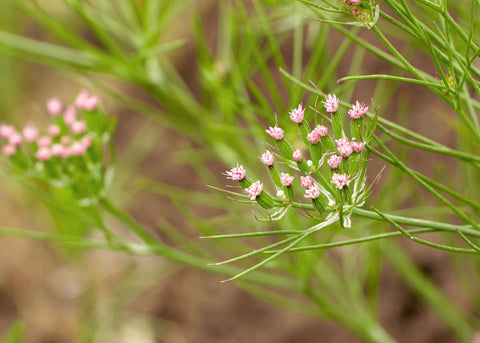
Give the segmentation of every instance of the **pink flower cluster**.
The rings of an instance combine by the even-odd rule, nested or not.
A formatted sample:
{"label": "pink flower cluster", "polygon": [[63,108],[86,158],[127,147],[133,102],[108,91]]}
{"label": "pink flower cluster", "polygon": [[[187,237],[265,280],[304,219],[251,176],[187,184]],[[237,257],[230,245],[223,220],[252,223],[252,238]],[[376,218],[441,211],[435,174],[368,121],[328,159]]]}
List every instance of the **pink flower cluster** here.
{"label": "pink flower cluster", "polygon": [[324,103],[325,110],[330,113],[334,113],[337,112],[339,105],[339,98],[335,97],[337,96],[335,95],[328,94],[328,95],[323,103]]}
{"label": "pink flower cluster", "polygon": [[[26,147],[27,151],[33,151],[35,157],[40,160],[45,161],[49,160],[52,156],[61,157],[79,156],[83,155],[92,144],[92,138],[84,133],[87,129],[85,121],[80,119],[77,114],[77,110],[84,110],[91,111],[97,109],[99,102],[99,97],[90,95],[87,91],[82,91],[77,97],[73,106],[64,106],[58,98],[49,99],[46,103],[46,110],[52,117],[53,123],[48,126],[45,134],[40,134],[40,130],[34,123],[27,123],[21,131],[17,131],[12,125],[0,124],[0,136],[6,140],[7,144],[2,147],[2,153],[6,156],[10,156],[14,155],[23,143],[30,143]],[[61,119],[56,118],[62,115]]]}
{"label": "pink flower cluster", "polygon": [[257,181],[254,183],[249,187],[245,189],[249,194],[251,200],[255,200],[257,196],[261,194],[263,190],[263,184],[259,181]]}
{"label": "pink flower cluster", "polygon": [[230,179],[234,181],[239,181],[244,179],[246,174],[246,171],[242,165],[239,165],[237,162],[237,166],[231,169],[230,171],[226,171],[227,179]]}
{"label": "pink flower cluster", "polygon": [[356,104],[352,106],[352,109],[348,110],[348,112],[349,116],[353,119],[359,119],[368,111],[369,107],[365,106],[364,104],[360,104],[359,101],[356,101]]}
{"label": "pink flower cluster", "polygon": [[302,104],[299,104],[297,109],[293,109],[290,113],[290,119],[296,123],[300,124],[303,121],[304,117],[304,113],[305,109],[303,108]]}
{"label": "pink flower cluster", "polygon": [[349,142],[347,137],[343,137],[343,138],[336,140],[337,148],[338,152],[345,158],[349,156],[354,152],[359,153],[363,150],[366,144],[365,142],[354,142],[356,141]]}
{"label": "pink flower cluster", "polygon": [[262,154],[261,158],[261,162],[267,166],[269,167],[273,166],[274,160],[274,156],[271,152],[267,150],[264,154]]}
{"label": "pink flower cluster", "polygon": [[270,136],[276,140],[282,140],[284,136],[284,132],[283,129],[282,129],[277,126],[273,127],[271,127],[267,130],[266,131]]}
{"label": "pink flower cluster", "polygon": [[328,128],[322,125],[318,125],[313,131],[306,136],[307,140],[312,144],[317,144],[320,138],[326,136],[328,133]]}
{"label": "pink flower cluster", "polygon": [[358,5],[360,4],[360,0],[344,0],[344,3],[348,5]]}
{"label": "pink flower cluster", "polygon": [[304,197],[306,198],[315,199],[319,197],[320,193],[320,191],[319,187],[315,184],[312,185],[312,186],[307,189],[306,189]]}
{"label": "pink flower cluster", "polygon": [[280,177],[281,183],[283,186],[288,187],[292,185],[294,178],[294,176],[292,176],[287,173],[281,173]]}
{"label": "pink flower cluster", "polygon": [[344,173],[345,174],[340,174],[334,173],[332,177],[332,181],[331,182],[339,189],[343,189],[344,187],[349,185],[351,181],[349,177]]}

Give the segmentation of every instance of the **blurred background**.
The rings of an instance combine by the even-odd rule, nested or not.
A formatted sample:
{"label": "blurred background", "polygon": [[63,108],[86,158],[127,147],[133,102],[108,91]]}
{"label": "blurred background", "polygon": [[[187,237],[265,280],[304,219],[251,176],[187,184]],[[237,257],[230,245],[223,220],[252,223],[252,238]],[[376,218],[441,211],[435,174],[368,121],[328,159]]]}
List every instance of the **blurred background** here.
{"label": "blurred background", "polygon": [[[273,123],[273,114],[287,113],[292,103],[315,100],[296,87],[287,88],[278,67],[317,84],[321,90],[337,89],[366,103],[373,97],[381,115],[399,122],[448,146],[454,146],[456,142],[451,132],[456,120],[445,105],[422,86],[366,82],[354,89],[336,83],[337,79],[358,70],[363,74],[391,72],[391,66],[346,42],[341,34],[311,20],[300,5],[292,8],[272,1],[159,1],[137,1],[142,6],[151,2],[154,20],[163,20],[159,34],[150,36],[150,44],[139,58],[134,53],[141,27],[130,25],[126,9],[112,1],[114,12],[109,12],[108,1],[86,2],[111,33],[125,25],[114,39],[125,53],[118,65],[106,59],[96,64],[83,54],[71,55],[6,36],[5,32],[37,41],[82,49],[82,44],[70,39],[62,29],[73,32],[85,42],[99,61],[103,57],[93,49],[115,55],[115,51],[77,11],[57,0],[45,0],[39,5],[34,1],[1,1],[0,6],[1,45],[0,64],[0,121],[21,127],[28,121],[42,122],[46,116],[45,101],[54,96],[71,103],[82,88],[100,95],[106,112],[119,118],[115,139],[117,150],[117,172],[110,193],[112,199],[152,232],[168,242],[174,238],[164,233],[178,230],[190,238],[192,252],[201,234],[209,233],[209,224],[231,233],[244,224],[264,228],[270,224],[256,222],[250,207],[230,201],[225,194],[214,194],[205,184],[223,187],[226,183],[221,173],[250,154],[251,162],[263,151],[262,128]],[[362,342],[340,325],[280,307],[274,298],[270,299],[246,284],[220,283],[225,277],[179,265],[159,256],[133,256],[122,252],[73,249],[58,244],[2,235],[0,241],[0,337],[23,330],[27,342],[157,342],[172,343],[195,342],[283,342]],[[401,268],[382,265],[379,277],[379,319],[386,330],[399,342],[457,342],[449,327],[402,276]],[[49,232],[70,232],[79,223],[53,209],[2,173],[0,217],[2,227]],[[400,238],[394,243],[407,252],[420,276],[428,280],[449,299],[472,316],[476,313],[460,285],[452,266],[460,262],[437,250],[424,248]],[[380,199],[384,208],[401,210],[431,204],[431,199],[417,189],[401,175],[387,168],[381,182],[385,186],[375,188],[373,199]],[[449,172],[456,173],[448,160],[398,147],[396,151],[423,173],[450,181]],[[428,71],[435,73],[430,61],[420,52],[409,46],[413,60]],[[384,162],[372,158],[369,179],[373,179],[384,166]],[[387,259],[378,244],[372,242],[370,258]],[[228,202],[227,206],[204,206],[209,196]],[[248,93],[254,106],[236,98],[236,91]],[[375,43],[371,33],[363,29],[358,35]],[[263,49],[273,44],[269,35],[274,35],[279,49]],[[117,221],[107,217],[108,224],[121,230]],[[248,79],[248,91],[235,89],[237,84],[247,84]],[[149,60],[154,54],[162,55],[156,63]],[[116,13],[122,21],[108,21]],[[357,251],[347,251],[349,258],[355,258]],[[242,42],[243,34],[252,40]],[[365,223],[364,230],[375,230]],[[227,218],[231,211],[236,221]],[[320,43],[327,49],[315,48]],[[158,45],[162,51],[152,51]]]}

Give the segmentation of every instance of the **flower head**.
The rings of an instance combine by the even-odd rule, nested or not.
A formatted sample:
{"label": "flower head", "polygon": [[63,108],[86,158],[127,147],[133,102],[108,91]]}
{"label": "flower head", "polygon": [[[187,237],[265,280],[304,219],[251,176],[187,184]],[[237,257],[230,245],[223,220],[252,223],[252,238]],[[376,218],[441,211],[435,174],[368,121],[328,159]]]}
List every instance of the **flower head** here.
{"label": "flower head", "polygon": [[339,104],[339,98],[335,97],[337,96],[335,95],[328,94],[328,95],[323,103],[324,103],[324,106],[327,112],[332,113],[333,113],[337,112]]}
{"label": "flower head", "polygon": [[42,147],[37,151],[35,156],[40,160],[45,161],[51,158],[51,152],[49,148],[46,147]]}
{"label": "flower head", "polygon": [[57,98],[52,98],[48,100],[46,104],[47,112],[53,116],[59,115],[61,113],[62,109],[63,106],[61,101]]}
{"label": "flower head", "polygon": [[43,136],[39,138],[38,137],[37,144],[40,147],[47,147],[51,145],[52,141],[51,137],[49,136]]}
{"label": "flower head", "polygon": [[306,189],[306,191],[304,197],[307,198],[315,199],[319,197],[320,193],[320,191],[319,187],[315,184],[313,184],[310,188]]}
{"label": "flower head", "polygon": [[309,176],[301,176],[301,186],[307,189],[313,186],[312,178]]}
{"label": "flower head", "polygon": [[270,136],[276,140],[280,140],[283,139],[284,133],[283,129],[282,129],[277,126],[273,127],[271,127],[267,130],[266,131]]}
{"label": "flower head", "polygon": [[348,111],[349,116],[353,119],[358,119],[362,117],[368,110],[369,108],[363,104],[360,104],[359,101],[356,101],[356,104],[352,106],[352,109]]}
{"label": "flower head", "polygon": [[296,149],[293,153],[293,159],[298,162],[300,162],[302,159],[302,153],[300,149]]}
{"label": "flower head", "polygon": [[23,135],[26,141],[29,142],[34,142],[38,137],[39,132],[37,127],[32,123],[28,123],[24,128],[23,131]]}
{"label": "flower head", "polygon": [[315,130],[314,130],[306,136],[307,140],[312,144],[314,144],[318,143],[320,136],[320,134]]}
{"label": "flower head", "polygon": [[304,113],[305,109],[303,107],[301,103],[300,105],[299,103],[298,108],[291,110],[290,115],[290,119],[296,123],[298,123],[298,124],[302,122],[304,118]]}
{"label": "flower head", "polygon": [[71,106],[68,106],[65,111],[63,115],[63,117],[65,124],[69,126],[73,124],[76,120],[76,111],[75,107]]}
{"label": "flower head", "polygon": [[4,124],[0,125],[0,136],[4,138],[5,139],[9,139],[16,131],[15,127],[11,125],[7,125]]}
{"label": "flower head", "polygon": [[357,142],[351,141],[350,144],[354,152],[359,153],[363,150],[366,144],[365,142]]}
{"label": "flower head", "polygon": [[264,154],[262,154],[261,158],[261,162],[265,164],[265,165],[269,167],[273,165],[274,161],[274,156],[271,152],[267,150]]}
{"label": "flower head", "polygon": [[348,176],[344,173],[345,174],[340,174],[334,173],[332,177],[332,183],[335,184],[338,189],[343,189],[343,187],[348,186],[351,181],[349,176]]}
{"label": "flower head", "polygon": [[245,178],[246,171],[243,167],[241,164],[240,166],[237,162],[237,166],[233,168],[230,171],[226,171],[227,179],[230,179],[235,181],[239,181]]}
{"label": "flower head", "polygon": [[328,133],[328,128],[322,125],[319,125],[313,130],[318,133],[320,137],[323,137],[327,135]]}
{"label": "flower head", "polygon": [[347,137],[343,137],[343,138],[336,140],[337,148],[338,152],[344,157],[348,157],[353,151],[352,147]]}
{"label": "flower head", "polygon": [[60,134],[60,128],[56,125],[49,125],[47,129],[48,134],[54,137]]}
{"label": "flower head", "polygon": [[249,194],[251,200],[255,200],[257,196],[261,194],[263,190],[263,184],[259,181],[257,181],[254,183],[249,187],[245,189]]}
{"label": "flower head", "polygon": [[10,145],[12,145],[16,147],[20,145],[23,141],[23,139],[22,135],[17,132],[15,132],[9,137],[9,141]]}
{"label": "flower head", "polygon": [[280,178],[281,184],[286,187],[291,186],[294,179],[294,176],[292,176],[287,173],[281,173]]}
{"label": "flower head", "polygon": [[86,123],[83,121],[76,121],[71,125],[71,129],[74,134],[81,134],[85,132],[86,127]]}
{"label": "flower head", "polygon": [[16,147],[12,145],[9,144],[2,147],[2,154],[6,156],[10,156],[14,154],[16,151]]}
{"label": "flower head", "polygon": [[339,167],[340,163],[342,160],[342,156],[338,155],[334,154],[336,155],[332,155],[327,162],[331,169],[335,169]]}

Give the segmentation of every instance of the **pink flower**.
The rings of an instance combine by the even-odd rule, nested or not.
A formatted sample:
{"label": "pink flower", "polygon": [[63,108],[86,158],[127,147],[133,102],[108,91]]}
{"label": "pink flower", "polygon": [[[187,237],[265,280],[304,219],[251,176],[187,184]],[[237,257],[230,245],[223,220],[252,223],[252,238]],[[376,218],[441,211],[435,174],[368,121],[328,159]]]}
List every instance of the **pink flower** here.
{"label": "pink flower", "polygon": [[41,136],[37,141],[37,145],[40,147],[47,147],[51,145],[52,141],[51,137],[49,136]]}
{"label": "pink flower", "polygon": [[358,5],[360,4],[360,0],[344,0],[344,3],[348,5]]}
{"label": "pink flower", "polygon": [[274,161],[274,156],[271,152],[267,150],[264,154],[262,154],[261,158],[261,162],[267,166],[269,167],[273,165]]}
{"label": "pink flower", "polygon": [[257,196],[261,194],[263,190],[263,184],[259,181],[257,181],[254,183],[249,187],[245,189],[249,194],[251,200],[255,200]]}
{"label": "pink flower", "polygon": [[320,135],[318,131],[314,130],[306,136],[307,140],[312,144],[314,144],[318,143],[319,139],[320,139]]}
{"label": "pink flower", "polygon": [[39,132],[36,126],[32,123],[28,123],[24,128],[23,131],[23,135],[26,141],[29,142],[33,142],[37,139]]}
{"label": "pink flower", "polygon": [[300,162],[302,159],[302,153],[300,149],[296,149],[293,153],[293,159],[298,162]]}
{"label": "pink flower", "polygon": [[342,160],[342,156],[338,155],[335,154],[334,156],[333,154],[327,162],[331,169],[335,169],[339,167],[340,163]]}
{"label": "pink flower", "polygon": [[292,176],[287,173],[281,173],[280,178],[281,184],[286,187],[291,186],[294,179],[294,176]]}
{"label": "pink flower", "polygon": [[45,161],[49,159],[50,159],[51,155],[51,151],[46,147],[41,147],[36,153],[36,157],[40,160]]}
{"label": "pink flower", "polygon": [[335,97],[337,96],[335,95],[328,94],[327,98],[325,99],[324,106],[327,112],[332,113],[333,113],[337,112],[339,104],[339,98]]}
{"label": "pink flower", "polygon": [[75,107],[71,106],[68,106],[63,115],[63,118],[66,125],[71,126],[76,120],[76,111]]}
{"label": "pink flower", "polygon": [[361,12],[359,8],[353,8],[352,11],[352,15],[355,16],[359,16]]}
{"label": "pink flower", "polygon": [[241,164],[240,166],[237,162],[237,166],[233,168],[229,171],[226,171],[227,179],[230,179],[235,181],[239,181],[244,179],[245,177],[246,171],[243,167]]}
{"label": "pink flower", "polygon": [[74,134],[81,134],[85,132],[86,127],[86,123],[83,121],[76,121],[71,125],[71,129]]}
{"label": "pink flower", "polygon": [[66,149],[63,145],[59,144],[55,144],[51,147],[51,151],[52,155],[59,157],[65,157],[66,155]]}
{"label": "pink flower", "polygon": [[50,115],[55,116],[60,114],[63,106],[61,101],[57,98],[52,98],[48,100],[46,104],[47,111]]}
{"label": "pink flower", "polygon": [[322,125],[318,125],[314,130],[315,131],[319,134],[320,137],[323,137],[327,135],[328,133],[328,128]]}
{"label": "pink flower", "polygon": [[301,176],[301,186],[308,189],[308,188],[312,187],[313,184],[312,179],[310,176]]}
{"label": "pink flower", "polygon": [[48,134],[54,137],[60,134],[60,128],[56,125],[49,125],[47,130]]}
{"label": "pink flower", "polygon": [[88,100],[90,97],[90,95],[88,91],[86,90],[82,90],[77,96],[75,101],[74,103],[77,108],[85,108],[85,104]]}
{"label": "pink flower", "polygon": [[337,149],[340,154],[344,157],[348,157],[353,151],[352,147],[349,142],[347,137],[344,137],[336,141],[337,145]]}
{"label": "pink flower", "polygon": [[350,144],[354,152],[359,153],[363,150],[366,144],[365,142],[356,142],[352,141]]}
{"label": "pink flower", "polygon": [[275,127],[271,127],[267,130],[266,131],[270,136],[276,140],[280,140],[283,139],[284,133],[283,129],[280,128],[276,126]]}
{"label": "pink flower", "polygon": [[21,144],[23,140],[22,135],[16,132],[9,137],[9,141],[10,145],[12,145],[16,147],[20,145]]}
{"label": "pink flower", "polygon": [[340,174],[334,173],[332,177],[332,183],[335,184],[338,189],[343,189],[344,186],[348,186],[351,181],[348,176],[344,173],[345,174]]}
{"label": "pink flower", "polygon": [[16,131],[16,129],[11,125],[7,125],[4,124],[0,125],[0,136],[4,138],[5,139],[9,139]]}
{"label": "pink flower", "polygon": [[98,106],[100,100],[98,96],[91,96],[93,97],[89,97],[87,101],[84,104],[84,108],[91,111],[95,110]]}
{"label": "pink flower", "polygon": [[6,145],[2,147],[2,151],[3,155],[8,156],[9,156],[13,155],[16,151],[16,147],[12,145]]}
{"label": "pink flower", "polygon": [[305,109],[302,106],[302,104],[299,104],[297,109],[293,109],[290,113],[290,119],[296,123],[300,124],[303,121],[304,117],[304,113]]}
{"label": "pink flower", "polygon": [[362,117],[368,110],[369,108],[364,105],[365,104],[360,104],[357,100],[355,105],[353,105],[352,109],[348,111],[349,116],[353,119],[358,119]]}
{"label": "pink flower", "polygon": [[89,136],[84,136],[81,141],[82,145],[84,146],[85,150],[89,148],[92,144],[92,138]]}
{"label": "pink flower", "polygon": [[81,142],[76,142],[70,147],[70,151],[72,155],[80,156],[84,154],[85,152],[85,148]]}
{"label": "pink flower", "polygon": [[320,193],[319,187],[315,184],[313,184],[310,188],[306,189],[306,195],[305,193],[304,197],[307,198],[315,199],[319,197]]}

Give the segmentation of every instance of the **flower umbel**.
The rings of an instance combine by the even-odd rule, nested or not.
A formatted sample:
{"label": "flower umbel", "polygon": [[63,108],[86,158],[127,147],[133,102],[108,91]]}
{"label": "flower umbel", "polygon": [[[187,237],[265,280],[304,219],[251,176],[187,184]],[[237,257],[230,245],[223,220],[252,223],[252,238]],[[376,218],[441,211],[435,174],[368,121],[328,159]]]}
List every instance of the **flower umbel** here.
{"label": "flower umbel", "polygon": [[291,186],[294,179],[294,176],[292,176],[287,173],[281,173],[280,178],[282,185],[286,187]]}
{"label": "flower umbel", "polygon": [[339,167],[340,163],[342,160],[342,156],[334,154],[334,155],[331,156],[327,162],[331,169],[335,169]]}
{"label": "flower umbel", "polygon": [[273,165],[274,161],[274,156],[271,152],[267,150],[264,154],[262,154],[261,158],[261,162],[267,166],[269,167]]}
{"label": "flower umbel", "polygon": [[320,190],[318,186],[315,184],[313,184],[310,188],[306,189],[304,197],[307,198],[314,199],[318,198],[320,194]]}
{"label": "flower umbel", "polygon": [[353,119],[357,119],[361,118],[368,110],[370,108],[364,105],[365,104],[360,104],[359,101],[356,101],[356,104],[352,106],[352,109],[348,111],[349,116]]}

